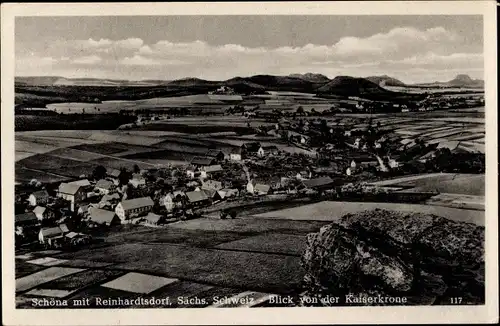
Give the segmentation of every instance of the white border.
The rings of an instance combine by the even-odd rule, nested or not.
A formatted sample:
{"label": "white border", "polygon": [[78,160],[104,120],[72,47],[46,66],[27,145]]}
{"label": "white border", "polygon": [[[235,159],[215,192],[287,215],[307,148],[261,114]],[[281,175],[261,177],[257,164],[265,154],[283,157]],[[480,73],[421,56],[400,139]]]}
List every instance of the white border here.
{"label": "white border", "polygon": [[[291,324],[362,323],[366,324],[385,323],[391,324],[414,323],[498,323],[498,235],[497,133],[496,2],[492,1],[433,1],[391,2],[385,1],[357,2],[205,3],[139,3],[81,4],[77,3],[67,4],[2,4],[1,12],[2,36],[1,40],[2,102],[1,110],[2,126],[1,154],[2,160],[2,256],[3,324],[8,325],[99,325],[204,324],[210,325],[231,324]],[[14,16],[72,16],[133,15],[143,15],[346,15],[434,15],[438,14],[455,15],[484,15],[485,84],[486,88],[486,230],[486,292],[486,306],[407,307],[350,307],[328,308],[268,308],[238,309],[172,309],[54,310],[15,310],[15,294],[13,238],[13,208],[14,188],[14,119],[13,115],[14,99]]]}

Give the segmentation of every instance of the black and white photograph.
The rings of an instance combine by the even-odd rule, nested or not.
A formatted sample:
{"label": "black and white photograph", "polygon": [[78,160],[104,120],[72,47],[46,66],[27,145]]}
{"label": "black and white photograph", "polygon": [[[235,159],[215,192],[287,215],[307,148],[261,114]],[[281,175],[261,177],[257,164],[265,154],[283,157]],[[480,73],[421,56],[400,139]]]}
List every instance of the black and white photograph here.
{"label": "black and white photograph", "polygon": [[[167,10],[157,14],[117,14],[110,10],[99,14],[16,15],[12,20],[12,78],[7,86],[13,89],[8,108],[2,100],[2,146],[10,127],[12,154],[2,153],[2,170],[8,159],[13,183],[1,190],[12,195],[9,215],[2,213],[3,234],[12,239],[10,265],[15,311],[82,310],[84,314],[110,309],[175,311],[184,308],[244,308],[282,308],[281,315],[298,308],[328,308],[329,315],[344,307],[381,307],[486,307],[489,287],[486,277],[487,238],[488,232],[496,232],[496,204],[488,199],[497,195],[487,162],[492,157],[495,170],[495,133],[497,104],[487,96],[486,41],[485,15],[481,13],[397,14],[339,14],[332,10],[317,14],[219,14],[215,11],[188,14]],[[10,111],[12,125],[6,125],[3,111]]]}

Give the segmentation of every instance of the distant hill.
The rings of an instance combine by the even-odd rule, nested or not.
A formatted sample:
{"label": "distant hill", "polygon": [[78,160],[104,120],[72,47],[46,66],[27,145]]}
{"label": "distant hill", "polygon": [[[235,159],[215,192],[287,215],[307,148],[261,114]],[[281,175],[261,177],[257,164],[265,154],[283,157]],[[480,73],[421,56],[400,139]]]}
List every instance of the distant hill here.
{"label": "distant hill", "polygon": [[15,77],[15,84],[23,85],[38,86],[49,86],[55,84],[53,83],[64,77],[52,76],[33,76],[31,77]]}
{"label": "distant hill", "polygon": [[182,79],[174,80],[167,83],[167,85],[172,86],[196,87],[205,86],[216,86],[220,84],[220,82],[216,81],[210,81],[197,78],[184,78]]}
{"label": "distant hill", "polygon": [[374,76],[366,77],[365,79],[374,83],[382,87],[387,86],[401,86],[399,87],[407,86],[403,82],[395,78],[385,75],[381,75],[383,76]]}
{"label": "distant hill", "polygon": [[447,87],[470,88],[484,88],[484,80],[477,79],[473,79],[466,74],[459,74],[453,79],[449,81],[445,82],[441,82],[437,81],[432,83],[422,83],[416,84],[413,86],[428,87]]}
{"label": "distant hill", "polygon": [[293,74],[289,75],[289,77],[296,78],[298,78],[315,83],[326,83],[330,81],[330,79],[324,75],[320,74],[308,73],[304,74]]}
{"label": "distant hill", "polygon": [[158,85],[153,82],[143,81],[115,80],[111,79],[87,78],[69,78],[53,76],[46,77],[44,76],[35,76],[33,77],[15,77],[15,84],[22,86],[94,86],[98,87],[105,86],[111,86],[115,87],[124,86],[153,86]]}
{"label": "distant hill", "polygon": [[458,74],[454,79],[447,82],[446,84],[447,84],[454,87],[484,87],[484,80],[474,79],[473,79],[469,76],[465,74]]}

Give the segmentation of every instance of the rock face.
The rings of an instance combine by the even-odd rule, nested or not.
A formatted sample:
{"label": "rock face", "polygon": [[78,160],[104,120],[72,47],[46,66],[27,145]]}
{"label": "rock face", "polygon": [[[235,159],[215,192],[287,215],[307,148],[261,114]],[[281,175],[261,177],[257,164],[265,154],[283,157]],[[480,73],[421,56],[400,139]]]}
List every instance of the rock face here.
{"label": "rock face", "polygon": [[[418,213],[407,214],[379,209],[355,214],[347,214],[335,223],[324,227],[317,233],[308,234],[307,247],[302,257],[302,265],[305,269],[303,302],[318,302],[310,305],[337,305],[344,303],[350,304],[349,296],[360,297],[381,296],[407,298],[406,304],[451,304],[451,298],[462,297],[462,303],[473,304],[484,304],[484,228],[473,224],[453,221],[437,216]],[[338,296],[340,301],[333,304],[323,298]],[[395,304],[380,301],[367,304]]]}

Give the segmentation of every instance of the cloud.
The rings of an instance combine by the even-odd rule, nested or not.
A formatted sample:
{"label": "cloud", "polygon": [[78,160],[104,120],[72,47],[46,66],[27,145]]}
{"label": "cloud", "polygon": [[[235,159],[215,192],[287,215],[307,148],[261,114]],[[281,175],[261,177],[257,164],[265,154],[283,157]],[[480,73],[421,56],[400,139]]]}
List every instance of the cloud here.
{"label": "cloud", "polygon": [[90,55],[92,56],[85,56],[74,59],[72,62],[76,64],[81,64],[90,65],[98,63],[102,61],[102,58],[98,56],[94,55]]}
{"label": "cloud", "polygon": [[[422,74],[427,71],[431,80],[446,73],[460,68],[464,71],[479,71],[483,66],[483,48],[473,48],[457,33],[438,26],[427,29],[418,29],[410,26],[395,28],[384,33],[379,33],[365,37],[345,36],[330,44],[308,44],[296,47],[288,46],[271,48],[259,47],[247,47],[240,44],[213,45],[201,40],[189,42],[175,42],[168,40],[161,40],[155,43],[147,44],[140,38],[129,38],[121,40],[95,39],[58,41],[47,44],[27,44],[18,51],[28,60],[44,62],[37,71],[47,70],[46,74],[52,74],[54,70],[72,74],[76,71],[81,71],[82,65],[86,65],[86,73],[99,75],[108,73],[117,78],[125,77],[138,79],[145,78],[181,78],[191,76],[205,78],[220,79],[264,73],[279,74],[314,72],[324,73],[332,77],[338,74],[348,74],[362,76],[377,73],[393,75],[397,73],[407,75],[412,71]],[[18,65],[21,74],[28,73],[23,65]],[[34,56],[26,56],[28,50],[34,52]]]}

